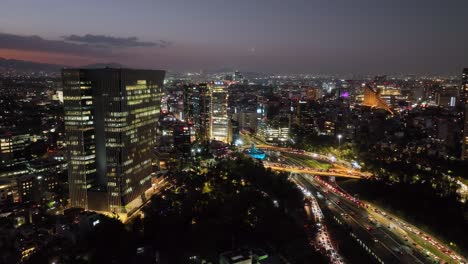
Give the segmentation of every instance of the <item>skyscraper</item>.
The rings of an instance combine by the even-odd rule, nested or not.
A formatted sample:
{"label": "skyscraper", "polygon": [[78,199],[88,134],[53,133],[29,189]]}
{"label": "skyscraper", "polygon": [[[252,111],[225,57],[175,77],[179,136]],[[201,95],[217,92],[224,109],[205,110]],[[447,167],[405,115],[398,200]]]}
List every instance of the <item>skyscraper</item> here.
{"label": "skyscraper", "polygon": [[227,106],[228,104],[228,91],[226,86],[220,81],[216,81],[209,84],[211,95],[211,104],[210,135],[210,140],[216,140],[228,143],[228,120]]}
{"label": "skyscraper", "polygon": [[211,106],[211,91],[206,83],[201,83],[197,85],[188,85],[184,87],[184,106],[185,118],[189,123],[193,125],[197,139],[206,140],[210,140],[210,118],[211,114],[210,110]]}
{"label": "skyscraper", "polygon": [[239,71],[235,71],[233,76],[233,80],[238,82],[242,82],[244,81],[244,77]]}
{"label": "skyscraper", "polygon": [[460,99],[462,106],[461,106],[464,111],[463,119],[464,121],[464,125],[462,143],[462,152],[461,159],[466,160],[468,160],[468,68],[463,69],[462,78],[462,83],[460,93]]}
{"label": "skyscraper", "polygon": [[466,104],[468,97],[468,68],[464,68],[463,70],[462,77],[462,88],[461,86],[460,96],[464,101]]}
{"label": "skyscraper", "polygon": [[62,71],[64,90],[65,128],[67,143],[67,153],[69,165],[69,183],[71,205],[75,207],[81,207],[86,209],[108,211],[123,213],[127,211],[125,207],[132,201],[140,197],[151,185],[151,170],[152,152],[156,137],[156,132],[160,109],[164,71],[102,68],[104,69],[66,69]]}

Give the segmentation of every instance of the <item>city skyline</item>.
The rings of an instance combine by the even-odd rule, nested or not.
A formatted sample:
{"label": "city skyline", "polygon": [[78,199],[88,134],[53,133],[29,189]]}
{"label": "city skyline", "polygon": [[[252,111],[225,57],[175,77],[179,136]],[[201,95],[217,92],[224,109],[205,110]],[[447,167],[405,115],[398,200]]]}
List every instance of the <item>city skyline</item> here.
{"label": "city skyline", "polygon": [[364,0],[224,0],[140,0],[136,1],[120,0],[3,0],[0,4],[0,253],[0,264],[74,263],[153,264],[187,263],[191,264],[354,263],[468,263],[468,67],[467,0],[402,0],[386,1]]}
{"label": "city skyline", "polygon": [[[294,1],[285,6],[279,1],[258,1],[254,4],[244,0],[235,2],[199,1],[195,2],[169,1],[157,4],[151,1],[130,2],[124,1],[98,1],[83,1],[71,3],[50,0],[46,1],[3,1],[0,15],[0,57],[77,66],[101,62],[116,62],[134,68],[166,69],[176,71],[193,71],[227,68],[241,69],[245,71],[280,72],[287,68],[289,72],[345,73],[427,73],[456,74],[468,59],[468,53],[465,48],[468,44],[468,36],[465,32],[463,12],[468,6],[467,1],[450,1],[442,6],[438,1],[395,1],[377,4],[367,0],[349,2],[303,1]],[[45,15],[53,19],[44,19]]]}

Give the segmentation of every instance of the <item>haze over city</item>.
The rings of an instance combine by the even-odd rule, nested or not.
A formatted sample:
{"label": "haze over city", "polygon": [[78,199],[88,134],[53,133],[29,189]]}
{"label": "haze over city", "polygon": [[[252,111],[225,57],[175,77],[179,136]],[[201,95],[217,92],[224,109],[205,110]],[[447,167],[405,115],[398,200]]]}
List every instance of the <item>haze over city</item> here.
{"label": "haze over city", "polygon": [[405,72],[455,74],[468,58],[466,50],[468,39],[466,32],[466,13],[468,1],[459,0],[439,1],[435,0],[395,1],[381,1],[363,0],[351,1],[295,0],[291,1],[263,0],[253,2],[248,0],[230,1],[203,0],[197,1],[108,0],[98,1],[91,0],[73,1],[47,0],[3,0],[0,11],[0,55],[7,58],[76,66],[99,62],[115,62],[138,68],[162,68],[176,71],[229,68],[261,72],[346,73],[400,73]]}

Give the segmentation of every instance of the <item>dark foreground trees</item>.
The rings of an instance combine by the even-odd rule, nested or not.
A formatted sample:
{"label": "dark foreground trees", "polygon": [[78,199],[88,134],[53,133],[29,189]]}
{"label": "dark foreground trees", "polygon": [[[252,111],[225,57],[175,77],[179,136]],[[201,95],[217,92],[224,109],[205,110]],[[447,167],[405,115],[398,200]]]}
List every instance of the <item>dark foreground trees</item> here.
{"label": "dark foreground trees", "polygon": [[137,218],[127,225],[122,224],[119,220],[102,216],[100,223],[93,227],[87,232],[79,232],[75,239],[57,238],[33,256],[30,263],[154,263],[157,258],[162,263],[188,263],[191,255],[217,264],[219,253],[233,249],[246,248],[261,248],[273,255],[285,257],[293,263],[324,263],[309,245],[303,227],[302,215],[303,209],[303,198],[301,193],[287,178],[287,174],[277,174],[265,169],[261,163],[240,156],[236,156],[230,159],[220,160],[214,167],[197,169],[197,167],[187,171],[178,170],[173,172],[169,179],[172,187],[153,197],[149,205],[143,209],[144,218]]}
{"label": "dark foreground trees", "polygon": [[174,188],[165,192],[160,196],[154,197],[150,205],[145,209],[143,222],[144,238],[146,242],[151,244],[157,249],[172,263],[182,263],[190,257],[195,255],[216,262],[218,253],[228,250],[244,247],[261,247],[282,254],[300,264],[306,260],[312,261],[317,258],[307,245],[307,241],[301,224],[298,220],[303,204],[302,195],[296,187],[287,180],[287,174],[277,174],[265,169],[262,165],[254,161],[239,156],[232,160],[222,160],[214,167],[204,171],[177,172],[173,176],[176,183]]}

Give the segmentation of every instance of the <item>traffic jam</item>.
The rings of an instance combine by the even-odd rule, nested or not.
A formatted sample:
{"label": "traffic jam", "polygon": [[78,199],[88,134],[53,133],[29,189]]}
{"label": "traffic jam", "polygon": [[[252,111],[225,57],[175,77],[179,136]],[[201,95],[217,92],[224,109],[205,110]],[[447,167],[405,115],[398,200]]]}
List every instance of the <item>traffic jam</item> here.
{"label": "traffic jam", "polygon": [[[331,191],[340,196],[354,203],[358,206],[365,208],[378,214],[389,222],[393,223],[396,226],[407,232],[409,232],[413,234],[432,246],[458,263],[466,263],[466,260],[462,257],[446,247],[436,240],[425,233],[413,227],[401,220],[395,217],[389,215],[383,211],[362,202],[358,199],[350,195],[338,188],[323,180],[319,177],[315,177],[316,180],[321,183],[325,186]],[[440,257],[422,247],[414,242],[411,245],[420,250],[429,257],[436,261],[440,261]],[[404,238],[407,243],[409,239],[405,234]],[[375,221],[371,216],[369,222],[373,222]]]}
{"label": "traffic jam", "polygon": [[310,243],[315,249],[325,255],[329,259],[330,263],[336,264],[340,264],[345,263],[342,258],[332,244],[328,233],[327,228],[324,222],[324,216],[319,206],[315,197],[307,190],[303,186],[298,185],[304,195],[305,199],[305,205],[306,211],[310,210],[315,226],[307,224],[303,227],[306,229]]}

